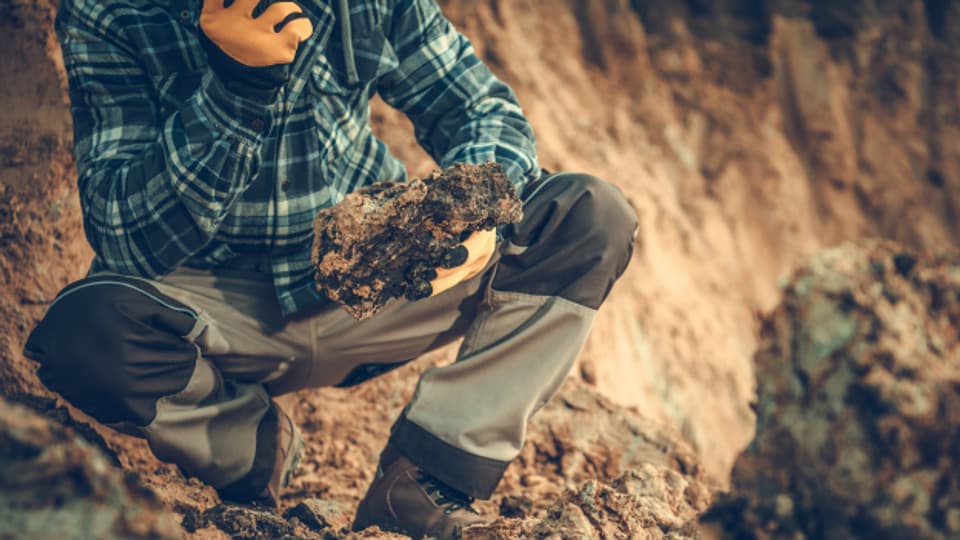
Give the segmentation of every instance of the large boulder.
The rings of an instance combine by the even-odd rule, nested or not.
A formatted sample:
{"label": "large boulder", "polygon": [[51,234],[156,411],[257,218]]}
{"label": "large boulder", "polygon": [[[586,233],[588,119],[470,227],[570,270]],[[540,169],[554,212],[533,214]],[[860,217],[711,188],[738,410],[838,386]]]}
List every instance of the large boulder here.
{"label": "large boulder", "polygon": [[180,539],[183,533],[174,514],[167,509],[153,492],[140,484],[135,474],[118,469],[104,452],[58,421],[40,415],[23,406],[10,403],[0,397],[0,537],[7,539],[93,538],[106,540],[163,539]]}
{"label": "large boulder", "polygon": [[720,525],[727,535],[739,538],[940,540],[960,536],[960,255],[921,258],[887,242],[831,249],[802,265],[784,292],[784,302],[764,324],[762,346],[756,357],[758,389],[756,437],[737,461],[733,473],[733,493],[712,510],[707,520]]}

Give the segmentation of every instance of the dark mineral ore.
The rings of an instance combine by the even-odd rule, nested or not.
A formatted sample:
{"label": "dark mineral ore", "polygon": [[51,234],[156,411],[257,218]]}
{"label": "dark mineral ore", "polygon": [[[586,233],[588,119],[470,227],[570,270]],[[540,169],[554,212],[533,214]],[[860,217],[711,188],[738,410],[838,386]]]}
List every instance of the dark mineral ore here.
{"label": "dark mineral ore", "polygon": [[453,267],[463,263],[468,253],[459,243],[473,232],[520,221],[522,217],[522,206],[514,187],[498,164],[490,163],[480,166],[460,164],[431,173],[428,177],[403,183],[383,182],[364,187],[348,195],[338,204],[320,211],[315,219],[313,255],[317,288],[332,300],[341,304],[354,318],[362,320],[375,314],[392,298],[405,297],[412,300],[429,296],[432,292],[430,281],[435,278],[437,267]]}

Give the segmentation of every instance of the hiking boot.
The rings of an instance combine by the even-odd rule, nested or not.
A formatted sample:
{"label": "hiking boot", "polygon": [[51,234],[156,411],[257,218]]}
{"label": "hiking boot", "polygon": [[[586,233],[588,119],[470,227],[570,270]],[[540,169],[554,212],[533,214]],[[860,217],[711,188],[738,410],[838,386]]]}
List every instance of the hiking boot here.
{"label": "hiking boot", "polygon": [[289,417],[278,406],[279,418],[278,424],[277,446],[278,450],[275,454],[274,465],[270,479],[258,498],[266,500],[274,506],[278,506],[281,489],[288,486],[293,474],[298,466],[302,456],[304,444],[301,432]]}
{"label": "hiking boot", "polygon": [[279,407],[273,404],[271,410],[262,422],[257,435],[257,449],[252,470],[239,480],[218,490],[222,499],[233,502],[261,504],[272,507],[278,507],[281,492],[288,484],[300,461],[303,451],[303,437],[296,425]]}
{"label": "hiking boot", "polygon": [[359,505],[352,529],[358,531],[375,525],[386,531],[405,534],[417,539],[425,537],[446,540],[460,538],[462,529],[470,525],[486,523],[490,520],[484,518],[471,506],[473,499],[442,483],[426,473],[388,444],[381,457],[376,477]]}

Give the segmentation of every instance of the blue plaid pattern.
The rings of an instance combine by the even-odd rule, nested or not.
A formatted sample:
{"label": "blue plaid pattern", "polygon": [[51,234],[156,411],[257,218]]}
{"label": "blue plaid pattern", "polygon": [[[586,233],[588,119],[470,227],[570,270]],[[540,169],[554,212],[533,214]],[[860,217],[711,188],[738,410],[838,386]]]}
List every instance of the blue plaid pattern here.
{"label": "blue plaid pattern", "polygon": [[291,68],[292,77],[274,104],[266,105],[234,95],[210,71],[197,37],[200,0],[62,0],[55,23],[69,80],[79,184],[86,236],[97,254],[91,271],[106,270],[154,279],[180,266],[230,267],[252,258],[268,262],[283,311],[289,315],[322,299],[314,287],[310,257],[313,219],[318,209],[334,204],[358,187],[378,181],[406,179],[405,168],[372,133],[369,123],[369,99],[376,93],[411,118],[418,142],[441,164],[499,162],[519,188],[539,177],[533,133],[512,91],[479,61],[469,41],[445,19],[434,0],[351,0],[350,15],[359,83],[349,85],[333,0],[298,1],[315,25],[314,36],[302,45]]}

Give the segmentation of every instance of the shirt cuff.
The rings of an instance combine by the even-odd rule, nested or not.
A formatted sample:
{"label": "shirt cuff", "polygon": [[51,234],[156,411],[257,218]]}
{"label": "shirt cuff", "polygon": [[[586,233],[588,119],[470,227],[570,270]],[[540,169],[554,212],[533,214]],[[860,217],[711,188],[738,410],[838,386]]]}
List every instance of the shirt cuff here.
{"label": "shirt cuff", "polygon": [[234,133],[252,144],[257,144],[270,129],[279,107],[276,102],[266,103],[242,97],[228,90],[223,83],[212,71],[208,71],[204,77],[200,94],[199,104],[213,121],[228,133]]}
{"label": "shirt cuff", "polygon": [[502,166],[505,175],[514,185],[519,193],[523,191],[522,190],[525,186],[538,180],[541,172],[538,166],[528,170],[525,165],[512,160],[500,158],[496,161]]}

